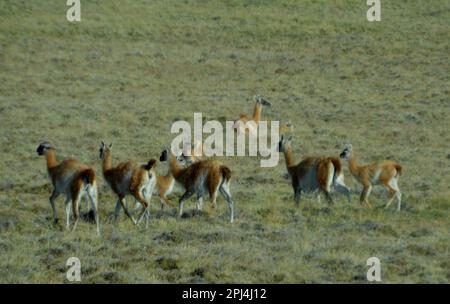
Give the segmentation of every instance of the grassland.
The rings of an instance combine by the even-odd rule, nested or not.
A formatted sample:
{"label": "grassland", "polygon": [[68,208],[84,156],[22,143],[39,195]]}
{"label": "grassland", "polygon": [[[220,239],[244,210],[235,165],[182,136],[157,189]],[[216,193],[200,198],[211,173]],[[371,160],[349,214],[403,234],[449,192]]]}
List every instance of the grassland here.
{"label": "grassland", "polygon": [[[82,282],[188,282],[283,283],[366,282],[366,260],[373,255],[381,258],[383,283],[448,283],[450,279],[449,247],[450,167],[449,31],[450,7],[448,1],[382,1],[382,22],[367,22],[365,1],[269,1],[190,1],[128,0],[82,1],[82,22],[74,24],[67,22],[65,1],[25,1],[1,0],[0,5],[0,266],[0,283],[67,283],[65,261],[72,256],[80,257],[82,265]],[[66,232],[63,226],[53,227],[48,199],[51,190],[43,159],[36,156],[35,149],[42,140],[50,140],[57,146],[60,159],[73,156],[101,170],[98,155],[99,140],[114,141],[114,161],[132,158],[143,162],[158,155],[171,141],[170,126],[177,119],[193,120],[192,112],[202,112],[206,119],[231,120],[242,112],[250,112],[255,94],[265,95],[274,105],[263,114],[268,119],[290,120],[295,124],[294,145],[297,158],[310,154],[337,155],[345,142],[351,141],[361,162],[387,158],[399,161],[406,169],[399,183],[403,193],[404,208],[400,213],[382,208],[387,197],[381,188],[372,193],[373,209],[360,208],[355,193],[351,204],[341,197],[333,208],[308,197],[302,201],[301,210],[294,206],[291,187],[282,176],[285,171],[283,158],[276,168],[260,168],[258,158],[226,158],[222,160],[234,170],[232,190],[236,203],[236,222],[229,225],[226,204],[220,199],[218,210],[177,220],[174,210],[159,211],[155,200],[152,223],[147,231],[143,225],[136,228],[123,216],[117,226],[112,225],[110,217],[114,207],[114,196],[102,180],[100,188],[101,238],[96,238],[94,225],[81,221],[75,233]],[[357,192],[360,188],[347,172],[346,182]],[[59,216],[63,218],[63,201],[58,201]],[[166,172],[165,164],[158,164],[160,172]]]}

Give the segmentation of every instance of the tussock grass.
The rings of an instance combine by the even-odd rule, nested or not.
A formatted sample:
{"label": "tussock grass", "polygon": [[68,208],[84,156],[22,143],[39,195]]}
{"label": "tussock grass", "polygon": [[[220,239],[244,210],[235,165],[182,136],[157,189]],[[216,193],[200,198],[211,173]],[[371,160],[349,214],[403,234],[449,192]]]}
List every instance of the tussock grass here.
{"label": "tussock grass", "polygon": [[[123,0],[82,2],[82,23],[70,24],[65,20],[65,1],[22,1],[2,0],[0,4],[0,154],[0,283],[65,282],[66,260],[73,255],[81,258],[83,282],[178,282],[295,283],[366,282],[366,259],[375,255],[382,261],[382,282],[417,283],[448,282],[450,277],[448,258],[450,189],[448,179],[450,172],[449,94],[448,53],[450,7],[446,1],[434,1],[426,5],[409,1],[382,2],[382,22],[370,23],[365,19],[367,7],[362,1],[139,1]],[[63,226],[52,226],[48,197],[51,190],[43,160],[34,151],[41,141],[50,139],[58,148],[59,158],[74,157],[100,170],[98,147],[100,140],[114,141],[114,162],[131,158],[144,162],[157,155],[171,142],[170,125],[177,119],[193,120],[192,112],[202,112],[207,119],[233,120],[240,112],[250,112],[255,94],[265,95],[274,105],[262,114],[267,119],[291,120],[295,126],[294,149],[297,158],[311,154],[337,155],[345,142],[351,141],[362,163],[387,158],[399,161],[406,171],[400,180],[404,203],[402,213],[383,209],[386,197],[382,189],[375,188],[371,197],[374,209],[360,208],[355,193],[352,204],[340,197],[333,207],[305,196],[300,209],[294,207],[291,187],[282,176],[285,171],[283,158],[276,168],[262,169],[257,158],[223,158],[233,171],[232,191],[236,202],[236,223],[229,225],[226,206],[220,198],[218,211],[207,209],[201,214],[191,212],[194,202],[187,203],[187,217],[178,220],[173,209],[158,210],[159,203],[153,205],[151,228],[135,227],[123,216],[116,227],[109,222],[116,199],[102,180],[99,192],[102,238],[96,238],[94,225],[81,221],[75,234],[66,232]],[[346,172],[348,183],[356,193],[361,188]],[[59,216],[63,219],[63,201],[58,201]],[[165,165],[158,164],[160,173],[166,171]]]}

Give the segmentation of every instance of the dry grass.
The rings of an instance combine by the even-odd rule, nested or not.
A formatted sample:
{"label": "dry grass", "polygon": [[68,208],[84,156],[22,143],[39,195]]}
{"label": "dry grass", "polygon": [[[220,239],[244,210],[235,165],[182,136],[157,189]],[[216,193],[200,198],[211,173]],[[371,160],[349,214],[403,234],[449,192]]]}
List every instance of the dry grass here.
{"label": "dry grass", "polygon": [[[81,258],[83,282],[270,282],[291,283],[314,282],[365,282],[367,257],[376,256],[382,261],[382,282],[448,282],[450,277],[448,257],[450,189],[450,138],[448,119],[450,115],[448,52],[450,7],[447,1],[433,1],[429,4],[408,1],[382,2],[382,22],[369,24],[365,18],[367,7],[362,1],[134,1],[86,1],[82,3],[82,23],[70,25],[65,19],[65,1],[22,1],[2,0],[0,6],[0,170],[0,282],[65,282],[66,259],[73,255]],[[257,158],[227,158],[223,159],[234,171],[232,189],[236,203],[236,223],[229,225],[226,204],[220,199],[219,210],[178,220],[174,210],[158,211],[155,199],[152,224],[148,230],[133,227],[124,216],[116,228],[108,221],[114,207],[114,197],[103,181],[100,188],[101,238],[96,238],[94,225],[81,222],[76,233],[68,233],[61,227],[52,227],[49,200],[50,188],[43,160],[34,151],[41,141],[49,140],[57,145],[60,158],[75,157],[101,170],[97,153],[100,140],[114,141],[114,160],[125,160],[130,157],[143,162],[158,155],[171,140],[170,125],[177,119],[193,120],[192,112],[202,112],[205,119],[233,119],[241,112],[250,112],[255,94],[265,95],[274,105],[262,114],[268,119],[290,120],[295,124],[294,146],[297,158],[307,154],[337,155],[345,142],[350,141],[362,162],[387,158],[399,161],[406,170],[399,184],[404,194],[404,211],[382,210],[386,197],[381,189],[375,190],[371,198],[376,207],[371,210],[360,208],[355,194],[351,205],[341,198],[333,208],[306,197],[302,203],[302,214],[294,205],[290,186],[282,176],[285,170],[282,158],[277,168],[260,168]],[[356,191],[360,187],[348,176],[347,183]],[[59,215],[63,216],[63,201],[58,201]],[[165,165],[158,164],[160,172],[166,171]]]}

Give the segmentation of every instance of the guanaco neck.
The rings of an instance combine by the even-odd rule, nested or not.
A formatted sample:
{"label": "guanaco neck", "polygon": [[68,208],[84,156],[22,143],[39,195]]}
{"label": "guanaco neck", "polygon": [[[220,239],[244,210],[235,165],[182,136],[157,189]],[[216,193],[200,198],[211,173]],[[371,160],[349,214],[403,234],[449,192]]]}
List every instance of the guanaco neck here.
{"label": "guanaco neck", "polygon": [[253,116],[252,120],[256,122],[257,124],[260,120],[262,109],[262,105],[260,103],[256,102],[254,108]]}
{"label": "guanaco neck", "polygon": [[103,173],[105,173],[112,168],[112,157],[111,152],[110,150],[106,150],[104,153],[103,161],[102,166]]}
{"label": "guanaco neck", "polygon": [[169,170],[166,173],[165,175],[161,176],[162,178],[163,179],[167,181],[171,181],[175,178],[174,177],[170,168],[169,166]]}
{"label": "guanaco neck", "polygon": [[284,151],[284,155],[285,159],[286,167],[289,173],[290,173],[290,171],[294,166],[295,165],[294,162],[293,152],[291,147],[285,147]]}
{"label": "guanaco neck", "polygon": [[46,158],[47,168],[49,172],[55,167],[57,166],[56,151],[53,149],[49,149],[45,155]]}
{"label": "guanaco neck", "polygon": [[170,152],[169,161],[169,170],[168,174],[171,174],[174,178],[178,180],[181,174],[182,170],[181,166],[178,163],[175,156]]}
{"label": "guanaco neck", "polygon": [[358,176],[359,172],[359,167],[355,158],[356,157],[351,156],[348,161],[349,169],[350,173],[354,176]]}

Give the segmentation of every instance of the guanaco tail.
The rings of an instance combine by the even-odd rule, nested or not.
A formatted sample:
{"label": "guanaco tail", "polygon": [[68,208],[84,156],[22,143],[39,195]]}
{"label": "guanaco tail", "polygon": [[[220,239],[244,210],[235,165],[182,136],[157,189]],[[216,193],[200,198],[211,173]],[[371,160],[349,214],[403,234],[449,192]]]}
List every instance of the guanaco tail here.
{"label": "guanaco tail", "polygon": [[[156,171],[155,173],[156,160],[152,159],[146,164],[142,165],[132,161],[123,162],[114,167],[112,165],[112,156],[111,151],[112,145],[107,146],[104,142],[102,142],[99,150],[100,158],[103,163],[103,174],[105,179],[118,198],[115,209],[114,216],[116,222],[121,208],[136,226],[141,221],[144,215],[146,215],[146,229],[148,225],[150,214],[149,206],[151,198],[156,182]],[[144,207],[142,212],[137,221],[131,216],[126,205],[125,196],[131,195]]]}
{"label": "guanaco tail", "polygon": [[388,160],[385,160],[374,162],[368,165],[364,165],[360,166],[352,154],[352,144],[347,144],[340,155],[340,157],[348,162],[349,170],[356,180],[363,185],[363,190],[360,197],[360,203],[370,205],[368,198],[374,185],[383,185],[387,190],[390,196],[385,208],[388,208],[394,199],[397,198],[398,205],[396,210],[401,211],[401,197],[402,195],[398,186],[398,181],[399,177],[402,173],[402,166],[396,162]]}
{"label": "guanaco tail", "polygon": [[40,155],[44,155],[46,159],[48,173],[53,186],[53,190],[49,200],[52,208],[54,224],[58,222],[58,218],[55,203],[57,197],[61,194],[66,196],[65,206],[66,210],[66,228],[70,230],[70,215],[71,209],[73,214],[74,220],[72,231],[76,229],[79,217],[79,209],[80,201],[83,196],[87,196],[91,203],[91,207],[95,218],[97,234],[100,234],[99,225],[98,208],[97,181],[95,171],[91,168],[73,159],[68,159],[58,163],[56,156],[56,149],[48,142],[43,142],[38,147],[36,152]]}
{"label": "guanaco tail", "polygon": [[166,148],[161,152],[160,161],[169,161],[169,169],[176,181],[185,191],[179,200],[179,216],[181,217],[183,213],[183,206],[185,201],[195,194],[197,199],[197,209],[201,211],[203,204],[203,198],[207,192],[210,197],[211,207],[216,208],[216,198],[219,191],[228,203],[230,214],[230,222],[232,223],[234,219],[234,203],[231,195],[230,188],[231,170],[226,166],[215,160],[204,160],[196,162],[186,167],[182,167],[178,162],[176,157]]}
{"label": "guanaco tail", "polygon": [[279,145],[278,150],[284,154],[287,171],[290,176],[292,185],[294,192],[294,199],[297,207],[299,204],[302,192],[306,193],[310,193],[318,191],[324,193],[329,203],[333,203],[333,199],[331,195],[331,188],[332,186],[339,192],[347,196],[347,197],[350,202],[350,189],[345,185],[342,164],[338,157],[305,157],[300,163],[296,164],[293,157],[292,146],[291,147],[292,136],[287,137],[282,135]]}

